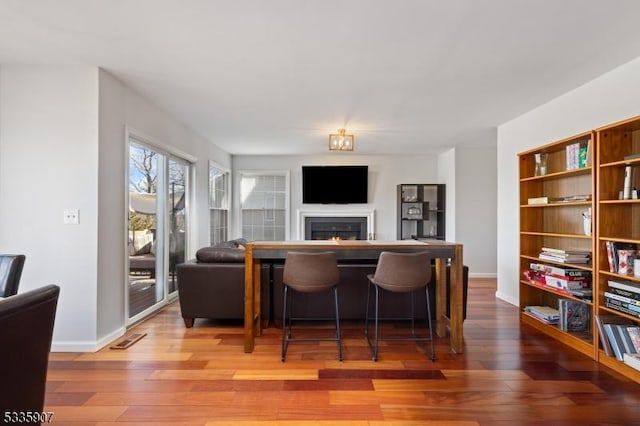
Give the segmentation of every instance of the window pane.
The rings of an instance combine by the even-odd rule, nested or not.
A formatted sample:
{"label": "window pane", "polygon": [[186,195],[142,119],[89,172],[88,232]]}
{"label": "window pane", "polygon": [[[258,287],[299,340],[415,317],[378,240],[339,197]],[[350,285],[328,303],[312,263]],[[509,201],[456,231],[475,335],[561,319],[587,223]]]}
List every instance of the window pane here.
{"label": "window pane", "polygon": [[241,204],[242,236],[248,240],[286,240],[287,195],[287,175],[284,173],[275,175],[269,174],[262,175],[258,174],[241,174],[240,191]]}
{"label": "window pane", "polygon": [[212,164],[209,165],[209,197],[210,219],[210,244],[212,245],[228,240],[228,234],[229,194],[229,172],[220,169]]}

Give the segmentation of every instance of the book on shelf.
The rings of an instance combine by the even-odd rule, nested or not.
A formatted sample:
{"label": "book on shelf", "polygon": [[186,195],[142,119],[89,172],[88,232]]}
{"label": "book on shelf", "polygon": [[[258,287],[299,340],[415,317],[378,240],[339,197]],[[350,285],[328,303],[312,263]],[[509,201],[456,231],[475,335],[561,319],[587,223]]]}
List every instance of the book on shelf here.
{"label": "book on shelf", "polygon": [[590,144],[590,140],[586,142],[578,142],[571,144],[567,145],[565,149],[566,155],[566,170],[572,170],[587,167],[590,163],[589,156]]}
{"label": "book on shelf", "polygon": [[566,290],[576,290],[589,288],[590,284],[590,280],[580,277],[573,277],[569,278],[556,276],[548,274],[544,276],[546,285],[555,288]]}
{"label": "book on shelf", "polygon": [[629,291],[613,287],[609,287],[608,290],[609,292],[614,294],[632,299],[638,301],[640,301],[640,293],[634,292]]}
{"label": "book on shelf", "polygon": [[633,154],[625,156],[624,155],[624,160],[631,160],[640,158],[640,153],[635,153],[637,154]]}
{"label": "book on shelf", "polygon": [[620,333],[619,333],[617,325],[613,324],[604,324],[604,328],[608,339],[611,345],[613,353],[617,360],[623,361],[624,345],[623,339]]}
{"label": "book on shelf", "polygon": [[639,307],[640,307],[640,301],[635,299],[619,295],[611,292],[605,291],[604,294],[605,298],[607,298],[620,301],[630,305],[635,305]]}
{"label": "book on shelf", "polygon": [[590,279],[592,275],[591,271],[588,271],[583,269],[564,267],[531,262],[530,265],[530,269],[552,275],[560,277],[582,277]]}
{"label": "book on shelf", "polygon": [[608,280],[607,283],[609,287],[637,294],[640,294],[640,284],[633,282],[629,281],[615,280]]}
{"label": "book on shelf", "polygon": [[539,319],[548,323],[558,323],[560,316],[559,310],[548,306],[543,306],[533,305],[531,306],[525,306],[524,311],[529,314]]}
{"label": "book on shelf", "polygon": [[605,306],[610,309],[618,311],[634,317],[640,318],[640,312],[628,308],[623,305],[623,302],[618,301],[605,298]]}
{"label": "book on shelf", "polygon": [[559,328],[564,331],[585,331],[589,330],[590,319],[589,308],[587,304],[568,299],[559,299],[558,303],[559,305]]}
{"label": "book on shelf", "polygon": [[639,327],[635,325],[627,325],[626,328],[628,334],[636,353],[640,353],[640,327]]}
{"label": "book on shelf", "polygon": [[546,260],[560,263],[587,264],[590,262],[590,256],[578,256],[574,255],[570,256],[561,256],[544,252],[541,252],[537,257],[542,260]]}
{"label": "book on shelf", "polygon": [[561,201],[563,199],[560,197],[551,197],[544,196],[540,197],[536,197],[528,198],[527,202],[528,202],[529,205],[532,205],[547,204]]}
{"label": "book on shelf", "polygon": [[606,331],[604,327],[605,324],[618,324],[627,326],[631,326],[635,323],[631,320],[627,318],[612,314],[600,314],[595,316],[595,320],[602,348],[607,356],[615,356],[610,342]]}
{"label": "book on shelf", "polygon": [[624,363],[637,370],[640,370],[640,354],[634,354],[627,353],[623,354],[623,359]]}
{"label": "book on shelf", "polygon": [[619,300],[619,298],[612,298],[606,295],[605,296],[605,301],[607,305],[619,307],[624,309],[623,312],[630,312],[637,316],[640,316],[640,306],[634,303],[630,303],[626,301]]}
{"label": "book on shelf", "polygon": [[592,289],[586,288],[588,289],[579,289],[575,290],[569,289],[566,291],[573,296],[577,298],[583,299],[588,301],[592,301],[593,296],[593,292]]}
{"label": "book on shelf", "polygon": [[631,275],[633,273],[633,269],[632,265],[633,263],[632,259],[635,255],[637,249],[636,244],[610,241],[605,241],[605,245],[609,267],[609,272]]}
{"label": "book on shelf", "polygon": [[591,250],[571,249],[566,249],[547,247],[542,247],[540,251],[552,254],[568,256],[570,255],[587,256],[591,256]]}
{"label": "book on shelf", "polygon": [[532,197],[527,199],[527,204],[532,205],[539,205],[557,203],[565,203],[585,201],[591,201],[592,195],[590,194],[578,194],[574,195],[560,197],[552,197],[548,196]]}
{"label": "book on shelf", "polygon": [[592,198],[592,194],[577,194],[575,195],[568,196],[562,197],[562,198],[559,202],[564,202],[566,203],[571,202],[590,201]]}
{"label": "book on shelf", "polygon": [[628,329],[628,326],[616,325],[617,331],[621,337],[623,345],[622,352],[625,353],[637,353],[637,351],[630,336]]}

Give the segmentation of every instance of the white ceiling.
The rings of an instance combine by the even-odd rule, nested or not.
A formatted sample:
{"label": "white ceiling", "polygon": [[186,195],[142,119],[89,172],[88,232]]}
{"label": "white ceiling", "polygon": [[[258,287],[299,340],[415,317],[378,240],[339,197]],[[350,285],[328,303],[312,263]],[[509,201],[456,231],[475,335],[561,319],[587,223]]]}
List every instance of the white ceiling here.
{"label": "white ceiling", "polygon": [[80,64],[102,67],[212,142],[232,154],[314,154],[327,152],[328,133],[343,127],[356,135],[356,154],[426,152],[456,145],[495,143],[495,127],[640,55],[639,0],[136,0],[0,0],[0,64]]}

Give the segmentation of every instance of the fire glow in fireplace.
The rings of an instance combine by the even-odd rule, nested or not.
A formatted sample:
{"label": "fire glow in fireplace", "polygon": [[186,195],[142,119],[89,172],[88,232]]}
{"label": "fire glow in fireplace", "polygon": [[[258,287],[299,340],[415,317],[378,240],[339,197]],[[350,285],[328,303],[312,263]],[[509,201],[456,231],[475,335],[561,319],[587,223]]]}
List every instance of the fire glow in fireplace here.
{"label": "fire glow in fireplace", "polygon": [[332,239],[347,240],[367,240],[367,217],[305,217],[305,240],[328,240]]}

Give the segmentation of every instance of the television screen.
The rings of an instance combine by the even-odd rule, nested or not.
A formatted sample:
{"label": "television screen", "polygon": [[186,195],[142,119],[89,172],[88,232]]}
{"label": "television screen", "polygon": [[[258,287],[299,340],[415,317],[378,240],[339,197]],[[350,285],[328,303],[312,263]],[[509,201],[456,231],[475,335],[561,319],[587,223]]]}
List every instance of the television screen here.
{"label": "television screen", "polygon": [[360,203],[367,203],[368,183],[368,166],[302,166],[302,187],[303,203],[308,204],[337,204]]}

